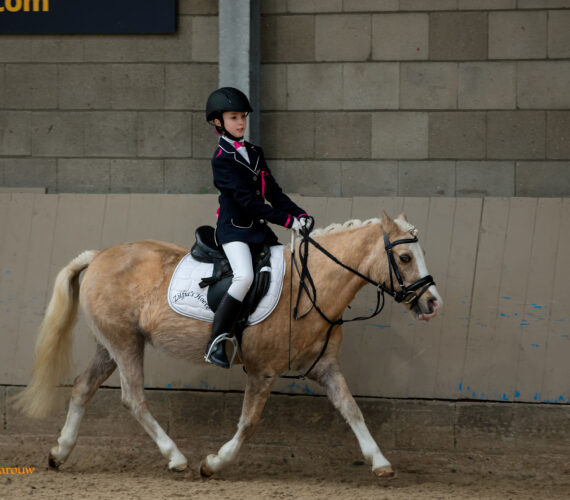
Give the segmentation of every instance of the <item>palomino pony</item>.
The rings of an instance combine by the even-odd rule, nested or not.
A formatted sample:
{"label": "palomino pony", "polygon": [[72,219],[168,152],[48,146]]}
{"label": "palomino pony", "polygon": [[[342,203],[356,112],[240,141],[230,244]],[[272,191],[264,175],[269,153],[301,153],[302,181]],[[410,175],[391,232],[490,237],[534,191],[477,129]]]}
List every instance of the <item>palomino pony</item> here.
{"label": "palomino pony", "polygon": [[[19,396],[16,403],[28,416],[43,417],[51,410],[57,384],[69,365],[73,327],[80,302],[97,341],[96,352],[88,368],[75,379],[65,425],[49,456],[49,466],[56,468],[66,460],[76,444],[79,426],[87,404],[99,387],[118,367],[124,404],[155,442],[171,470],[179,471],[187,469],[187,460],[148,410],[143,389],[143,362],[145,345],[149,344],[174,356],[202,362],[211,327],[209,323],[182,316],[174,312],[166,302],[169,282],[177,263],[189,250],[176,245],[154,240],[120,244],[101,251],[86,251],[74,259],[58,274],[37,341],[35,362],[31,382]],[[314,364],[308,376],[319,383],[353,430],[363,453],[377,475],[391,478],[395,473],[368,430],[361,412],[349,391],[338,362],[338,353],[342,338],[341,325],[330,326],[310,303],[306,294],[302,295],[299,309],[310,313],[290,323],[290,297],[296,297],[299,286],[298,273],[290,280],[291,269],[288,265],[281,298],[274,312],[265,321],[244,330],[239,361],[247,368],[247,379],[241,415],[235,435],[214,454],[208,456],[201,462],[200,471],[204,477],[218,472],[234,460],[243,443],[252,435],[275,379],[290,369],[304,373]],[[307,260],[317,294],[316,306],[329,318],[337,321],[368,279],[393,287],[387,291],[398,292],[424,279],[428,275],[422,251],[415,237],[417,230],[401,215],[393,221],[383,212],[382,218],[333,225],[313,233],[316,242],[342,262],[343,267],[319,250],[313,248]],[[420,293],[408,292],[415,300],[403,300],[424,321],[436,316],[442,301],[430,277]],[[399,283],[392,282],[392,271],[399,275]],[[285,258],[288,263],[291,249],[285,248]],[[84,269],[84,275],[80,286],[78,277]],[[328,334],[328,343],[323,353],[323,346]],[[389,251],[390,242],[397,244]]]}

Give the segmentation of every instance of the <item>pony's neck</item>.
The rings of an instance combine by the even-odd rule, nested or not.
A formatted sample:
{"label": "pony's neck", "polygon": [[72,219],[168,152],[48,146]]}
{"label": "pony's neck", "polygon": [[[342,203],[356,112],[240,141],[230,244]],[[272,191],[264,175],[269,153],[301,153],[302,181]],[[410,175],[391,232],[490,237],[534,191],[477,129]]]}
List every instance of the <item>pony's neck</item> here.
{"label": "pony's neck", "polygon": [[[317,290],[317,303],[330,319],[335,319],[339,317],[354,298],[356,294],[366,283],[363,279],[336,263],[313,246],[310,250],[309,269],[314,279]],[[341,262],[367,276],[372,277],[371,272],[385,256],[379,256],[374,254],[381,232],[378,224],[369,224],[364,226],[319,237],[318,242]]]}

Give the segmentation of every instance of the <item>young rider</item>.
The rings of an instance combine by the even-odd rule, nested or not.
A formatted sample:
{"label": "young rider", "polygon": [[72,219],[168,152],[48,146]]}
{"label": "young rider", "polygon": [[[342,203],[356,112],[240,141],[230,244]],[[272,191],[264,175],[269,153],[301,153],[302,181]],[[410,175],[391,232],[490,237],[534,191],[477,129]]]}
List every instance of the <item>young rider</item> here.
{"label": "young rider", "polygon": [[206,120],[214,125],[220,137],[218,145],[211,160],[214,184],[219,191],[219,201],[218,218],[215,232],[216,242],[223,247],[233,272],[232,284],[223,297],[215,313],[212,332],[205,354],[205,361],[227,369],[230,365],[225,352],[225,341],[230,335],[244,299],[254,279],[250,244],[264,243],[271,245],[277,244],[277,237],[268,226],[268,222],[294,229],[306,227],[309,231],[312,219],[284,193],[272,175],[266,163],[263,151],[260,147],[243,140],[247,125],[247,115],[253,111],[246,95],[236,88],[224,87],[215,91],[209,96],[206,106]]}

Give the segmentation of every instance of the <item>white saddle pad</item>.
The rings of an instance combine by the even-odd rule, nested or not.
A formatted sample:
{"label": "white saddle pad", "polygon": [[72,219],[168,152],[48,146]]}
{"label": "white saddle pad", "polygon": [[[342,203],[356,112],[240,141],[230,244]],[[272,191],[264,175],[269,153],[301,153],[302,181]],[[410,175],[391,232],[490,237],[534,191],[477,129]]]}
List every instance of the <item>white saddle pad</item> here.
{"label": "white saddle pad", "polygon": [[[208,287],[200,288],[199,284],[202,278],[212,276],[213,272],[213,264],[196,261],[189,253],[181,259],[172,276],[168,292],[168,303],[174,311],[185,316],[205,321],[212,322],[215,314],[209,307],[207,301]],[[266,319],[273,311],[277,305],[282,291],[283,279],[285,272],[285,263],[282,244],[270,247],[271,253],[270,257],[271,271],[270,284],[269,289],[248,321],[248,325],[254,325]]]}

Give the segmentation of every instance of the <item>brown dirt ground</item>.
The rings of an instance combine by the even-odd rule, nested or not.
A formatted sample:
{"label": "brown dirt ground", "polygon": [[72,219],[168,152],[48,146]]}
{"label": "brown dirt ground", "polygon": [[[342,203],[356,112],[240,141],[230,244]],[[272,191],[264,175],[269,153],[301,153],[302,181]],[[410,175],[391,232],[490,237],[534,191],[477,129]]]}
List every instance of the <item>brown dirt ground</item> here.
{"label": "brown dirt ground", "polygon": [[27,498],[56,499],[136,499],[215,498],[250,499],[255,498],[337,499],[570,499],[570,462],[567,455],[494,455],[392,451],[386,453],[397,471],[397,478],[383,481],[374,476],[355,448],[324,446],[310,448],[300,443],[283,444],[251,443],[245,446],[235,463],[216,476],[204,481],[197,472],[200,459],[218,448],[223,441],[179,439],[177,444],[190,460],[191,470],[187,473],[172,473],[167,470],[166,463],[150,439],[134,438],[82,437],[68,461],[58,472],[47,468],[47,454],[56,437],[22,435],[16,436],[2,435],[0,439],[0,467],[37,467],[32,475],[0,475],[0,498],[15,499]]}

